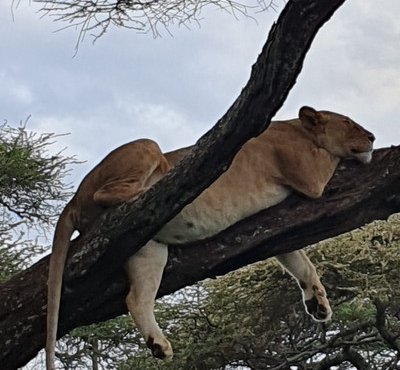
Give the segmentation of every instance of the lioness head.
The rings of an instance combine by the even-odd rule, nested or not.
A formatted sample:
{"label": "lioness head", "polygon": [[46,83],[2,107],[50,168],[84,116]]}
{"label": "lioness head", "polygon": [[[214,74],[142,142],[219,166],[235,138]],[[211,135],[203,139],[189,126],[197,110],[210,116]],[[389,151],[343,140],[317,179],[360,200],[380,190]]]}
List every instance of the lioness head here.
{"label": "lioness head", "polygon": [[315,136],[318,145],[334,155],[342,158],[353,157],[364,163],[369,163],[372,158],[373,143],[375,139],[374,135],[346,116],[332,112],[326,111],[317,111],[312,108],[304,106],[299,110],[299,117],[304,128],[311,132]]}

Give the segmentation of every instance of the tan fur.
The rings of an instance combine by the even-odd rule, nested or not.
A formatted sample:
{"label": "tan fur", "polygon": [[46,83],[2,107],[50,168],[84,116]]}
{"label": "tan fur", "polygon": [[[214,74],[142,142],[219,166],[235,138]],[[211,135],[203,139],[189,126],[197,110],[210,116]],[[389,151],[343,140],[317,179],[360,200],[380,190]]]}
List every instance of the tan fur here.
{"label": "tan fur", "polygon": [[[196,199],[188,205],[153,238],[159,243],[151,242],[128,261],[126,267],[131,286],[127,301],[128,307],[153,354],[161,358],[172,357],[172,350],[155,321],[152,309],[166,259],[166,244],[193,241],[213,235],[240,220],[252,214],[281,202],[293,189],[313,198],[321,196],[340,159],[344,157],[353,157],[367,163],[371,158],[373,135],[346,117],[332,112],[318,111],[304,106],[299,113],[299,118],[287,121],[273,122],[265,132],[245,144],[235,157],[228,170]],[[133,199],[145,191],[188,153],[190,147],[163,154],[154,141],[142,139],[125,145],[113,151],[85,177],[73,198],[61,215],[56,228],[49,271],[49,282],[46,355],[47,353],[47,369],[54,369],[54,356],[62,276],[70,238],[74,229],[84,234],[105,207]],[[313,266],[303,252],[281,256],[280,261],[298,281],[302,288],[304,300],[308,311],[317,320],[330,319],[331,312],[325,291]]]}

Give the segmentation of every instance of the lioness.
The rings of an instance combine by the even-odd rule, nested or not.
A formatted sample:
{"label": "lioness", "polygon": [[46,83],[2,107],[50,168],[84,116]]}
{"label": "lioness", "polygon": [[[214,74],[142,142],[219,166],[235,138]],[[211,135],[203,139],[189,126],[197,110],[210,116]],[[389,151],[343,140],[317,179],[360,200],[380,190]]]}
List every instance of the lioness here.
{"label": "lioness", "polygon": [[[348,117],[328,111],[317,111],[309,107],[301,107],[298,119],[272,122],[266,131],[246,143],[237,154],[228,170],[160,230],[156,236],[126,262],[126,269],[130,282],[130,291],[126,299],[129,310],[153,355],[160,358],[172,357],[172,347],[158,326],[153,313],[154,301],[167,259],[167,244],[179,244],[201,239],[215,234],[242,219],[261,210],[283,201],[293,189],[312,198],[320,197],[341,158],[354,157],[366,164],[371,161],[374,136]],[[163,154],[155,142],[144,138],[122,146],[113,151],[84,178],[75,195],[63,211],[57,223],[50,262],[48,286],[46,364],[47,369],[54,369],[54,347],[56,339],[63,270],[71,236],[74,230],[85,233],[104,208],[133,199],[153,185],[191,149],[186,148]],[[329,320],[332,312],[323,286],[312,263],[301,250],[276,257],[279,261],[296,279],[302,290],[305,309],[317,321]]]}

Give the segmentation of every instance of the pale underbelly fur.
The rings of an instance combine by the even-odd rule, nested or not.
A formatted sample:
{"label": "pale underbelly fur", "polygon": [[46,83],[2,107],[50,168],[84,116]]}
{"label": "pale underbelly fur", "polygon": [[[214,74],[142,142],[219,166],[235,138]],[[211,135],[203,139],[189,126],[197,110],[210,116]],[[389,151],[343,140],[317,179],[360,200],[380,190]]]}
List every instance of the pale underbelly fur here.
{"label": "pale underbelly fur", "polygon": [[213,192],[208,189],[204,192],[190,204],[185,207],[179,214],[164,226],[154,238],[156,241],[167,244],[181,244],[200,240],[214,235],[241,220],[264,209],[268,208],[281,202],[289,195],[290,191],[287,187],[275,184],[268,184],[262,191],[249,188],[242,192]]}

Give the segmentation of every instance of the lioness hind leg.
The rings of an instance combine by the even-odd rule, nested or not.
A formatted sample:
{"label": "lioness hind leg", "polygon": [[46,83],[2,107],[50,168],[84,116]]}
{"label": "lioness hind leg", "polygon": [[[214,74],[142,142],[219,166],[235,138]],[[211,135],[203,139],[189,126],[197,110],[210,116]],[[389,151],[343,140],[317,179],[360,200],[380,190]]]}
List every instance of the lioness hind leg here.
{"label": "lioness hind leg", "polygon": [[104,185],[93,194],[93,199],[97,204],[105,206],[110,206],[120,204],[137,198],[141,194],[147,190],[142,181],[139,181],[135,178],[125,178],[122,180],[118,180],[109,182]]}
{"label": "lioness hind leg", "polygon": [[162,359],[167,359],[173,357],[173,351],[170,343],[164,336],[155,319],[154,312],[154,305],[155,299],[161,280],[164,268],[167,260],[168,252],[167,246],[153,241],[150,241],[134,255],[129,259],[125,266],[130,282],[130,290],[126,300],[127,305],[131,315],[137,327],[143,336],[149,349],[150,349],[155,357]]}
{"label": "lioness hind leg", "polygon": [[329,321],[332,315],[332,311],[329,302],[327,298],[325,289],[320,280],[315,267],[309,259],[304,251],[300,250],[282,255],[276,257],[283,267],[294,277],[295,277],[301,289],[302,289],[304,305],[307,313],[311,315],[315,321]]}
{"label": "lioness hind leg", "polygon": [[141,194],[147,190],[167,173],[170,168],[169,164],[156,143],[148,139],[140,139],[125,145],[120,150],[110,154],[103,163],[103,167],[108,171],[102,171],[108,173],[108,177],[103,180],[104,182],[93,195],[94,202],[103,206],[111,206],[125,202],[134,200]]}

